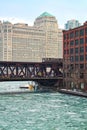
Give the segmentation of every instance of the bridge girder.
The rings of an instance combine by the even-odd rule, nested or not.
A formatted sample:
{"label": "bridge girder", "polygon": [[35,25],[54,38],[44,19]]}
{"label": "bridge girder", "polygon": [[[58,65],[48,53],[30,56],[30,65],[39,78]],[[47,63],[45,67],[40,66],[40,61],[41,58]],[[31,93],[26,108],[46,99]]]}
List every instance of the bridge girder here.
{"label": "bridge girder", "polygon": [[60,62],[54,62],[56,63],[50,62],[43,62],[39,63],[33,62],[34,63],[28,62],[6,62],[2,61],[4,62],[0,62],[0,81],[16,81],[29,80],[27,81],[31,80],[41,82],[39,83],[46,82],[48,80],[49,82],[53,82],[53,80],[56,81],[60,79],[61,80],[62,78],[62,74],[63,76],[61,69],[62,71],[63,66],[62,68],[62,63]]}

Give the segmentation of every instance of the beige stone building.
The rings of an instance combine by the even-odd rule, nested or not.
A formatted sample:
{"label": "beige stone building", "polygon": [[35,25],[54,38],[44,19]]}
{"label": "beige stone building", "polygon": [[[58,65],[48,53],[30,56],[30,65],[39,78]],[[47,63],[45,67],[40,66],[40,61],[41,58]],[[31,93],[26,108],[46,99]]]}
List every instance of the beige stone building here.
{"label": "beige stone building", "polygon": [[42,61],[42,58],[62,58],[63,56],[63,51],[62,30],[58,28],[58,26],[56,18],[50,14],[49,14],[46,12],[43,13],[43,14],[36,18],[33,26],[28,26],[28,24],[19,23],[15,24],[13,24],[9,22],[0,22],[0,61],[17,61],[38,62]]}

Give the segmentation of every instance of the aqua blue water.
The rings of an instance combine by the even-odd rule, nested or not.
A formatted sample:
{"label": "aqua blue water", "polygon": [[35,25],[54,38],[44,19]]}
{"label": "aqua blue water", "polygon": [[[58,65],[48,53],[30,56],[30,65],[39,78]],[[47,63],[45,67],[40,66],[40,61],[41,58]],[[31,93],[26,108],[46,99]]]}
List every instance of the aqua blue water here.
{"label": "aqua blue water", "polygon": [[[20,94],[0,95],[0,130],[87,130],[87,98],[83,98],[79,97],[66,95],[58,93],[32,93],[28,94]],[[0,83],[0,88],[3,88],[3,90],[13,90],[18,89],[17,86],[22,83],[20,82],[13,82],[9,83]]]}

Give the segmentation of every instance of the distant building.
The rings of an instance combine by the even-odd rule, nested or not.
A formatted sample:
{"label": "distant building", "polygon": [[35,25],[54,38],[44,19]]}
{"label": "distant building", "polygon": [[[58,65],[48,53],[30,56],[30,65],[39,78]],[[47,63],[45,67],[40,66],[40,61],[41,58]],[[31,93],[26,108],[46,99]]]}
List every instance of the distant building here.
{"label": "distant building", "polygon": [[68,30],[64,30],[63,33],[63,50],[64,66],[64,73],[65,85],[67,88],[84,90],[84,88],[87,92],[87,22],[85,22],[84,25],[81,26],[73,29]]}
{"label": "distant building", "polygon": [[65,30],[67,30],[75,28],[81,26],[81,25],[78,20],[71,20],[67,21],[67,23],[65,25]]}
{"label": "distant building", "polygon": [[0,61],[21,61],[38,62],[42,61],[42,58],[62,58],[63,56],[63,47],[62,30],[58,28],[58,26],[56,18],[52,15],[46,12],[40,15],[40,16],[36,18],[33,26],[28,26],[28,24],[18,23],[17,24],[13,24],[9,22],[0,22]]}

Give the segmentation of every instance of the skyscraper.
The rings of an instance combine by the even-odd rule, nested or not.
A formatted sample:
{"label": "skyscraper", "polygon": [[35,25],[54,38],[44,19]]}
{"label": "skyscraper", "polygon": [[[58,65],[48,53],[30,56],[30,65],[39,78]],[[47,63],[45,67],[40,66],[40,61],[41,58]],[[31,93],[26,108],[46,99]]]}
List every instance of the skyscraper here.
{"label": "skyscraper", "polygon": [[62,58],[63,54],[62,34],[62,30],[57,28],[59,27],[58,26],[56,18],[52,15],[46,12],[40,15],[40,16],[36,18],[33,26],[28,26],[28,24],[19,23],[15,24],[13,24],[9,22],[0,22],[0,60],[3,61],[23,61],[38,62],[42,61],[42,58]]}
{"label": "skyscraper", "polygon": [[67,23],[65,25],[65,29],[67,30],[75,28],[80,26],[81,25],[78,20],[73,20],[75,19],[67,21]]}

